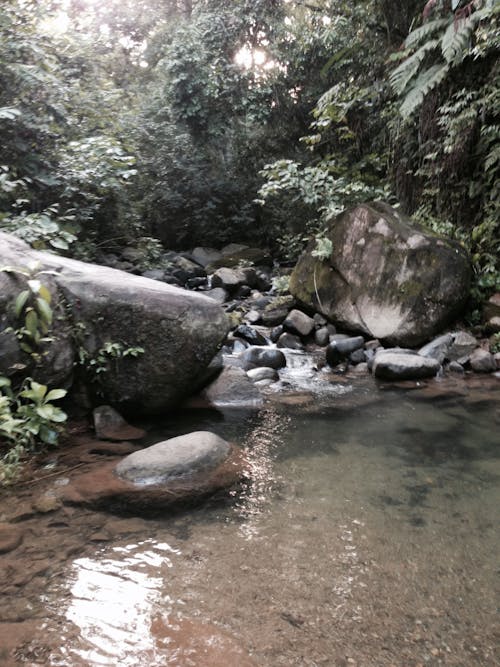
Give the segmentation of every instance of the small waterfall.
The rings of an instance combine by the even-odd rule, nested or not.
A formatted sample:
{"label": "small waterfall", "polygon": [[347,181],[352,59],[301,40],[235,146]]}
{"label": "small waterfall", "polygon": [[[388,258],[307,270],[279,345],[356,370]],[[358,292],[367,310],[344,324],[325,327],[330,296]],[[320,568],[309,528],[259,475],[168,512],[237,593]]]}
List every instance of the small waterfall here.
{"label": "small waterfall", "polygon": [[328,367],[324,368],[324,352],[312,352],[282,348],[281,350],[286,357],[287,365],[279,371],[280,379],[280,388],[310,392],[316,394],[343,394],[348,393],[352,390],[352,386],[333,382],[327,375],[330,369]]}

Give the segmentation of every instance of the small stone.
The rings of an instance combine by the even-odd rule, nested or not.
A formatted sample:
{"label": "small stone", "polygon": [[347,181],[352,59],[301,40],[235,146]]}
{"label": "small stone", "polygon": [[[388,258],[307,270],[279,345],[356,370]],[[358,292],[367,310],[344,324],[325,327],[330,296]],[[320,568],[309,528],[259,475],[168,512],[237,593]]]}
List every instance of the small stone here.
{"label": "small stone", "polygon": [[36,512],[41,513],[49,513],[58,510],[62,505],[61,499],[53,495],[45,494],[37,498],[33,503],[33,508]]}
{"label": "small stone", "polygon": [[293,334],[288,332],[285,332],[281,334],[276,343],[278,348],[286,348],[296,350],[303,350],[303,345],[301,340],[299,336]]}
{"label": "small stone", "polygon": [[97,438],[104,440],[118,441],[125,440],[135,440],[143,438],[146,435],[144,430],[134,427],[127,423],[119,413],[111,406],[103,405],[94,409],[93,414],[94,426]]}
{"label": "small stone", "polygon": [[457,361],[453,361],[449,363],[448,368],[449,371],[455,373],[459,374],[463,374],[465,372],[463,366]]}
{"label": "small stone", "polygon": [[248,377],[255,383],[263,380],[267,380],[276,381],[279,377],[277,370],[272,368],[266,367],[257,368],[248,370],[247,373]]}
{"label": "small stone", "polygon": [[241,338],[245,340],[252,345],[263,346],[268,344],[267,339],[254,328],[248,325],[241,324],[237,327],[233,333],[234,336]]}
{"label": "small stone", "polygon": [[493,356],[489,351],[478,348],[471,354],[470,361],[471,367],[474,372],[481,373],[488,373],[493,372],[497,369],[495,360]]}
{"label": "small stone", "polygon": [[315,333],[314,339],[316,344],[321,347],[325,347],[329,342],[329,338],[330,336],[328,328],[325,325],[324,327],[317,329]]}
{"label": "small stone", "polygon": [[305,337],[309,335],[315,328],[315,320],[301,311],[296,309],[291,310],[283,323],[284,328],[291,333],[294,334]]}
{"label": "small stone", "polygon": [[426,378],[435,376],[441,367],[440,363],[436,360],[431,358],[423,357],[417,354],[409,354],[393,352],[384,352],[376,355],[372,366],[372,373],[378,378],[392,380],[409,380]]}

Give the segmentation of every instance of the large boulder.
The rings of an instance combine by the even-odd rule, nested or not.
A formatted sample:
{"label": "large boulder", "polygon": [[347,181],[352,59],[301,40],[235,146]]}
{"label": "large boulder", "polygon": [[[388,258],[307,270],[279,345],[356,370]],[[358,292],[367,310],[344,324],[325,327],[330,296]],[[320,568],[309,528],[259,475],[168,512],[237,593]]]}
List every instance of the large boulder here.
{"label": "large boulder", "polygon": [[361,205],[340,215],[331,225],[327,233],[333,248],[331,256],[324,261],[311,255],[316,243],[311,243],[299,260],[291,276],[290,291],[303,305],[318,311],[343,328],[359,332],[395,345],[416,346],[428,340],[456,318],[463,309],[468,295],[471,273],[469,258],[466,252],[457,242],[427,233],[406,217],[386,204],[376,202]]}
{"label": "large boulder", "polygon": [[[221,307],[212,299],[167,284],[104,267],[32,250],[28,245],[11,236],[0,233],[0,265],[25,267],[37,261],[39,277],[54,292],[52,303],[58,303],[64,314],[64,331],[72,330],[71,355],[67,351],[68,335],[63,336],[65,347],[61,356],[73,366],[75,359],[82,358],[86,367],[95,373],[86,379],[95,381],[94,385],[103,400],[125,413],[155,414],[171,407],[199,387],[206,369],[218,350],[228,331],[229,323]],[[0,350],[3,338],[7,344],[6,358],[17,361],[12,338],[2,332],[16,296],[23,287],[16,275],[0,272],[2,295],[0,299]]]}

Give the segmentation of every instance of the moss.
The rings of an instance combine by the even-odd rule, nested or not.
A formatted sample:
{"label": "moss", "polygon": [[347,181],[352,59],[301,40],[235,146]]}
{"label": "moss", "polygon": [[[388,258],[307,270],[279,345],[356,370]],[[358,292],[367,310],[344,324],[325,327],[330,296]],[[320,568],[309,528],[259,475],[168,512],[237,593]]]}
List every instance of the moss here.
{"label": "moss", "polygon": [[423,287],[423,283],[413,280],[409,280],[404,282],[399,286],[398,290],[399,294],[403,295],[407,297],[417,297],[421,294]]}

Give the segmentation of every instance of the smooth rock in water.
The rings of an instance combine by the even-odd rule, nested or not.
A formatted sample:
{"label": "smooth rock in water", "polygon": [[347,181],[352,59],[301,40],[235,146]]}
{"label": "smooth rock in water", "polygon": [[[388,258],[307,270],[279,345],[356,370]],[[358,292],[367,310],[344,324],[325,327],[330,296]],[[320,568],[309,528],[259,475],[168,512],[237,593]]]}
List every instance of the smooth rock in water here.
{"label": "smooth rock in water", "polygon": [[276,343],[278,348],[285,348],[297,350],[303,350],[304,348],[300,337],[288,332],[283,332],[279,337]]}
{"label": "smooth rock in water", "polygon": [[275,381],[279,379],[279,375],[277,370],[269,367],[261,367],[248,370],[247,375],[254,383],[259,382],[263,380],[268,380]]}
{"label": "smooth rock in water", "polygon": [[365,351],[361,348],[359,348],[355,350],[349,355],[349,362],[353,364],[353,365],[357,365],[366,362],[367,357],[366,356]]}
{"label": "smooth rock in water", "polygon": [[439,371],[441,367],[440,363],[435,359],[421,356],[417,354],[409,354],[394,352],[378,353],[373,360],[372,371],[374,376],[381,379],[396,380],[413,380],[434,377]]}
{"label": "smooth rock in water", "polygon": [[435,339],[424,346],[417,353],[422,356],[436,359],[441,364],[447,359],[449,358],[449,353],[454,341],[454,336],[451,334],[445,334]]}
{"label": "smooth rock in water", "polygon": [[462,365],[457,361],[451,361],[447,367],[449,371],[458,374],[464,374],[465,371]]}
{"label": "smooth rock in water", "polygon": [[496,352],[493,356],[495,361],[496,369],[500,369],[500,352]]}
{"label": "smooth rock in water", "polygon": [[203,395],[209,402],[216,407],[260,407],[263,403],[263,397],[251,381],[244,369],[232,365],[224,368],[216,380],[204,390]]}
{"label": "smooth rock in water", "polygon": [[277,297],[267,304],[261,314],[263,325],[270,327],[274,327],[282,324],[289,312],[293,307],[295,300],[290,296],[285,297]]}
{"label": "smooth rock in water", "polygon": [[121,415],[111,406],[104,405],[98,407],[93,410],[93,415],[94,427],[97,438],[104,440],[118,441],[127,440],[135,440],[143,438],[146,433],[144,430],[134,427],[127,423]]}
{"label": "smooth rock in water", "polygon": [[194,475],[214,468],[228,457],[231,448],[230,444],[215,434],[207,431],[197,431],[161,442],[131,454],[123,459],[115,468],[116,474],[122,479],[138,485],[154,485],[165,484],[173,479]]}
{"label": "smooth rock in water", "polygon": [[23,537],[23,530],[16,526],[5,523],[0,523],[0,554],[7,553],[14,550],[22,543]]}
{"label": "smooth rock in water", "polygon": [[252,327],[248,325],[244,324],[240,325],[234,330],[233,335],[236,337],[242,338],[252,345],[262,346],[268,344],[268,341],[262,334]]}
{"label": "smooth rock in water", "polygon": [[315,326],[314,319],[310,317],[301,311],[293,308],[288,314],[283,323],[284,328],[291,333],[302,337],[306,337],[314,330]]}
{"label": "smooth rock in water", "polygon": [[235,354],[239,354],[245,351],[251,345],[245,340],[241,340],[237,339],[233,341],[232,349],[232,353]]}
{"label": "smooth rock in water", "polygon": [[282,325],[278,325],[271,330],[270,334],[270,338],[271,342],[276,343],[284,331],[283,327]]}
{"label": "smooth rock in water", "polygon": [[353,352],[358,349],[363,347],[364,343],[364,339],[361,335],[356,337],[338,338],[329,344],[326,350],[326,359],[328,364],[333,367],[345,359]]}
{"label": "smooth rock in water", "polygon": [[320,328],[315,331],[314,338],[314,342],[319,346],[324,347],[329,344],[330,334],[328,329],[325,325],[324,327]]}
{"label": "smooth rock in water", "polygon": [[451,361],[460,361],[465,363],[470,357],[471,353],[478,347],[478,342],[474,336],[464,331],[458,331],[452,333],[453,341],[448,351],[447,358]]}
{"label": "smooth rock in water", "polygon": [[333,247],[332,255],[324,262],[312,254],[317,243],[314,239],[299,260],[291,276],[289,289],[292,295],[309,308],[320,312],[339,326],[397,345],[412,346],[422,344],[437,334],[460,315],[466,303],[471,277],[471,265],[469,257],[460,244],[452,240],[426,233],[408,218],[381,201],[361,205],[338,216],[331,224],[326,234]]}
{"label": "smooth rock in water", "polygon": [[470,360],[470,364],[473,371],[479,373],[488,373],[496,371],[496,364],[495,360],[493,356],[489,351],[479,348],[477,348],[471,355]]}
{"label": "smooth rock in water", "polygon": [[[82,329],[82,346],[89,359],[95,359],[108,343],[120,343],[123,354],[120,358],[110,358],[105,371],[99,374],[99,390],[105,401],[124,413],[156,414],[174,406],[191,393],[223,341],[229,328],[229,321],[218,304],[198,293],[190,292],[159,282],[112,269],[33,250],[26,243],[0,232],[0,263],[24,267],[31,262],[39,262],[40,270],[51,271],[40,276],[53,293],[54,313],[54,331],[50,334],[55,340],[50,345],[44,363],[51,364],[47,371],[50,381],[54,379],[53,369],[61,362],[61,373],[67,375],[70,361],[73,368],[76,352],[70,334],[75,325]],[[0,321],[2,316],[4,288],[8,286],[14,299],[22,287],[19,279],[0,272]],[[136,347],[136,356],[124,353]],[[12,308],[13,300],[7,301],[5,309]],[[88,377],[88,386],[93,388],[93,377]]]}
{"label": "smooth rock in water", "polygon": [[286,366],[286,357],[280,350],[272,348],[251,347],[242,354],[242,359],[246,370],[253,368],[265,366],[278,369]]}

